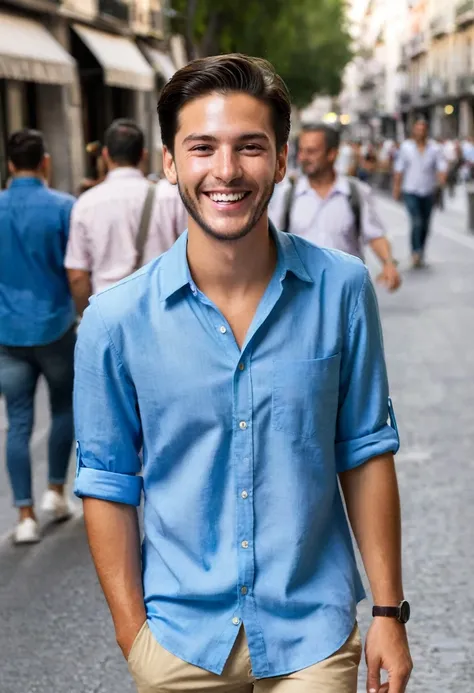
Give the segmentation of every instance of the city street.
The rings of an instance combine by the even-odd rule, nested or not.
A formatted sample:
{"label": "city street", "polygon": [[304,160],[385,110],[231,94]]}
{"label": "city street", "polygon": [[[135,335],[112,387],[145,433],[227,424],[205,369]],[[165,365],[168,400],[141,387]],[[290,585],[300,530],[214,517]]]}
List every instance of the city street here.
{"label": "city street", "polygon": [[[426,269],[412,271],[408,264],[407,223],[403,207],[384,197],[379,197],[379,211],[386,221],[404,276],[404,286],[395,296],[379,291],[391,388],[402,441],[397,461],[403,508],[405,590],[413,609],[409,632],[415,668],[409,690],[415,693],[447,693],[472,690],[474,677],[474,555],[473,551],[474,491],[474,238],[466,230],[466,207],[463,190],[459,190],[455,200],[447,202],[447,211],[436,214]],[[0,693],[133,693],[127,667],[115,645],[112,625],[89,558],[80,512],[70,523],[46,528],[43,543],[29,548],[13,548],[7,534],[15,521],[4,466],[5,414],[2,400],[0,414]],[[37,421],[32,445],[36,496],[40,499],[46,480],[47,401],[43,387],[38,392]],[[360,625],[365,633],[370,622],[368,602],[360,606]],[[361,670],[360,691],[365,690],[364,674]]]}

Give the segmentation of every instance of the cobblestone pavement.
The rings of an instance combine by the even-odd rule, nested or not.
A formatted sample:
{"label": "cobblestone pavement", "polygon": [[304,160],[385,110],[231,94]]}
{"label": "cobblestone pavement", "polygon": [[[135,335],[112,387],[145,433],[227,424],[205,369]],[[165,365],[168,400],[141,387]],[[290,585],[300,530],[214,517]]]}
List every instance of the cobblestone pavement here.
{"label": "cobblestone pavement", "polygon": [[[405,589],[412,604],[413,618],[408,629],[416,668],[409,689],[414,693],[447,693],[474,690],[474,463],[473,459],[474,437],[474,237],[467,236],[460,214],[448,211],[437,216],[429,254],[430,268],[414,272],[403,266],[407,255],[406,222],[403,209],[389,200],[380,199],[380,210],[389,225],[397,257],[401,258],[405,284],[398,294],[391,296],[379,291],[392,392],[403,444],[397,460],[403,506]],[[85,543],[81,517],[65,525],[47,530],[42,544],[28,549],[15,549],[4,539],[0,544],[0,693],[133,693],[127,668],[116,648],[110,620],[94,574]],[[39,393],[39,419],[34,443],[35,479],[39,489],[45,475],[45,440],[47,420],[44,392]],[[0,474],[0,536],[13,520],[3,468]],[[360,622],[364,633],[369,625],[369,603],[360,606]],[[3,449],[2,415],[0,411],[0,444]],[[360,690],[365,689],[364,673],[361,669]],[[5,462],[1,452],[0,467]]]}

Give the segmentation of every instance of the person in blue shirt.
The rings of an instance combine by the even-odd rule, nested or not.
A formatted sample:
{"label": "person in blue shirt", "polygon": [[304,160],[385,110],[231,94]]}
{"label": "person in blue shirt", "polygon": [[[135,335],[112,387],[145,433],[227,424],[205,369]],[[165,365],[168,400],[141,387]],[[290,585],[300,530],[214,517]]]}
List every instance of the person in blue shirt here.
{"label": "person in blue shirt", "polygon": [[[412,668],[405,627],[410,612],[402,588],[399,501],[393,456],[400,445],[390,401],[377,305],[373,287],[363,262],[338,251],[323,249],[269,225],[267,209],[274,187],[285,175],[291,106],[286,86],[267,61],[240,55],[224,55],[193,61],[175,74],[162,91],[158,107],[167,179],[178,187],[189,216],[188,229],[170,250],[124,281],[93,297],[80,326],[76,353],[75,414],[77,441],[76,495],[82,497],[90,550],[114,621],[116,637],[140,693],[204,691],[275,693],[356,692],[361,640],[356,621],[356,604],[364,597],[338,480],[368,575],[375,603],[374,619],[367,637],[368,690],[380,692],[381,669],[389,672],[390,693],[403,693]],[[144,496],[144,535],[141,547],[136,510]]]}
{"label": "person in blue shirt", "polygon": [[49,163],[42,134],[34,130],[22,130],[11,135],[8,142],[9,171],[12,177],[9,189],[0,193],[0,383],[5,397],[9,424],[6,449],[7,465],[15,504],[19,510],[19,521],[14,534],[15,543],[32,543],[41,539],[34,507],[29,446],[34,420],[34,397],[39,376],[44,376],[49,389],[52,422],[48,446],[49,486],[42,500],[42,508],[55,520],[66,520],[71,514],[71,505],[65,495],[65,483],[73,439],[72,389],[73,385],[73,360],[75,341],[75,313],[64,267],[64,259],[69,229],[69,221],[74,198],[70,195],[49,189],[45,184]]}

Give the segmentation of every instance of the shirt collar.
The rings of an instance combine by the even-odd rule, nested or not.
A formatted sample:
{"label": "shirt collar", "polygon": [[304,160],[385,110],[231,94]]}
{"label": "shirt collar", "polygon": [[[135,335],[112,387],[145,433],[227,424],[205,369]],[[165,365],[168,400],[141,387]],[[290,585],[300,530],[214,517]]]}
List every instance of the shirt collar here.
{"label": "shirt collar", "polygon": [[[194,286],[186,257],[188,233],[186,229],[162,259],[160,276],[161,292],[161,300],[164,302],[188,284],[193,290]],[[278,257],[277,263],[281,273],[282,281],[289,271],[303,281],[310,283],[314,282],[297,251],[293,238],[290,234],[282,232],[276,230],[273,224],[269,222],[270,231],[276,244]]]}
{"label": "shirt collar", "polygon": [[37,177],[33,176],[23,177],[16,177],[12,178],[9,186],[10,188],[21,187],[44,187],[45,184],[44,181]]}
{"label": "shirt collar", "polygon": [[107,181],[118,179],[129,178],[144,178],[144,176],[140,169],[133,167],[120,167],[109,172],[106,177]]}
{"label": "shirt collar", "polygon": [[[328,197],[329,197],[337,193],[341,193],[349,197],[350,194],[350,185],[347,177],[336,174],[336,178],[334,184],[329,193]],[[295,196],[297,196],[312,192],[316,194],[311,187],[308,177],[302,174],[296,182],[295,192]]]}

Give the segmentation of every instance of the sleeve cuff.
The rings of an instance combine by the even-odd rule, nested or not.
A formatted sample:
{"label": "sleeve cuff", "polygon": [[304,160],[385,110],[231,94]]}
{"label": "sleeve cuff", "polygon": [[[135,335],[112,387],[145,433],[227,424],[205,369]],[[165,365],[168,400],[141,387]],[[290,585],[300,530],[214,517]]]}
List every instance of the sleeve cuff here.
{"label": "sleeve cuff", "polygon": [[74,488],[74,494],[80,498],[88,497],[135,506],[139,506],[140,504],[143,481],[142,477],[126,475],[87,467],[80,467],[77,473]]}
{"label": "sleeve cuff", "polygon": [[357,467],[371,459],[380,455],[390,452],[394,454],[398,451],[400,444],[397,430],[386,423],[382,428],[375,432],[364,437],[347,441],[336,443],[336,464],[337,472],[340,473]]}

